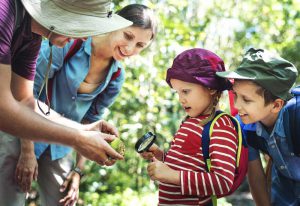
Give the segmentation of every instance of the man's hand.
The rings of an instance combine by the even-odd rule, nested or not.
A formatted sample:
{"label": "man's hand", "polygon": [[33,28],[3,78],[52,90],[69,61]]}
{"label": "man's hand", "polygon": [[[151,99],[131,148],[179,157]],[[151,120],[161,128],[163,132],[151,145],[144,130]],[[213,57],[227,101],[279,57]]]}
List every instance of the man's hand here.
{"label": "man's hand", "polygon": [[18,185],[19,185],[23,192],[29,192],[29,191],[31,187],[32,180],[37,180],[38,172],[38,166],[36,158],[34,153],[31,152],[27,153],[21,152],[17,165],[15,173],[15,178]]}
{"label": "man's hand", "polygon": [[119,136],[119,135],[118,131],[115,126],[103,120],[99,120],[99,121],[89,124],[84,125],[84,129],[88,131],[99,131],[103,133],[110,134],[117,136]]}
{"label": "man's hand", "polygon": [[[115,126],[103,120],[99,120],[99,121],[92,123],[88,124],[84,124],[84,129],[87,131],[100,131],[101,137],[99,138],[102,138],[108,142],[112,141],[119,135],[118,131]],[[101,161],[97,161],[93,159],[90,159],[96,161],[98,164],[103,165],[110,166],[114,164],[115,164],[116,160],[119,159],[123,159],[123,157],[121,158],[115,158],[114,154],[115,155],[119,156],[120,154],[118,153],[108,144],[103,143],[102,145],[105,150],[106,155],[103,154],[103,151],[101,157],[99,156],[94,158],[101,158]],[[83,154],[78,150],[79,153]]]}
{"label": "man's hand", "polygon": [[66,179],[60,188],[60,192],[64,192],[64,191],[68,190],[68,192],[66,196],[60,200],[59,201],[60,204],[66,206],[71,206],[75,205],[79,197],[79,190],[80,178],[79,174],[73,171],[71,171],[68,175]]}
{"label": "man's hand", "polygon": [[147,168],[149,176],[150,176],[151,180],[157,180],[165,183],[169,183],[179,185],[180,183],[179,171],[174,170],[164,163],[158,160],[154,157],[152,160],[151,164],[150,162]]}
{"label": "man's hand", "polygon": [[123,156],[118,153],[107,143],[112,141],[117,137],[114,135],[110,135],[95,131],[81,131],[82,137],[84,138],[77,138],[77,140],[74,145],[75,150],[87,158],[96,162],[101,165],[112,165],[109,161],[109,157],[113,158],[111,159],[122,160]]}

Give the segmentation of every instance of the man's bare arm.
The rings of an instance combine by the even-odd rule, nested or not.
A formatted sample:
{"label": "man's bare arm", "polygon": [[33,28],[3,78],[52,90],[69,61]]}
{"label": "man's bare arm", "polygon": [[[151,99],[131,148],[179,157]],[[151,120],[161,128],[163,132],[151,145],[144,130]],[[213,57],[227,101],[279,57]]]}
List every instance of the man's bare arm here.
{"label": "man's bare arm", "polygon": [[[47,140],[53,142],[59,142],[68,145],[70,140],[68,136],[69,136],[56,131],[65,131],[62,133],[74,133],[74,138],[76,139],[78,135],[75,134],[76,132],[69,128],[60,125],[45,119],[41,116],[32,111],[28,106],[30,104],[34,104],[34,98],[23,99],[27,106],[17,101],[13,95],[11,90],[17,91],[18,89],[22,90],[21,84],[15,87],[10,88],[11,76],[11,70],[9,65],[0,64],[0,91],[1,89],[0,98],[0,129],[5,132],[12,134],[18,137],[35,140]],[[54,137],[53,133],[58,133],[58,137]]]}
{"label": "man's bare arm", "polygon": [[[11,70],[10,65],[6,65],[0,64],[0,129],[3,131],[24,139],[30,139],[36,141],[47,141],[53,143],[58,143],[71,146],[72,147],[84,156],[101,164],[110,156],[114,157],[117,159],[122,159],[122,156],[112,149],[105,140],[110,141],[115,137],[95,131],[84,131],[79,128],[71,128],[51,121],[34,112],[33,110],[17,101],[12,94],[12,89],[15,90],[18,88],[11,88]],[[34,99],[33,97],[25,100],[29,105]]]}

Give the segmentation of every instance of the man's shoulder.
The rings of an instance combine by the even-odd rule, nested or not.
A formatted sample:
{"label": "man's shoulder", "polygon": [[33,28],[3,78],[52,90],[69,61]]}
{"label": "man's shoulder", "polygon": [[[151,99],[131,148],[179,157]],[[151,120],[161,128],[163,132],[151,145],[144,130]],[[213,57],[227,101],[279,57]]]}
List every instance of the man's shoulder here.
{"label": "man's shoulder", "polygon": [[0,0],[0,24],[1,30],[11,30],[13,26],[14,28],[15,23],[16,7],[15,0]]}
{"label": "man's shoulder", "polygon": [[3,38],[0,38],[0,47],[2,48],[0,52],[0,63],[7,64],[11,64],[11,44],[13,36],[15,17],[15,7],[14,0],[0,0],[0,36]]}
{"label": "man's shoulder", "polygon": [[[3,11],[11,11],[13,12],[9,14],[13,16],[15,15],[15,0],[0,0],[0,6],[1,4],[0,10]],[[0,16],[6,15],[4,13],[0,13]]]}

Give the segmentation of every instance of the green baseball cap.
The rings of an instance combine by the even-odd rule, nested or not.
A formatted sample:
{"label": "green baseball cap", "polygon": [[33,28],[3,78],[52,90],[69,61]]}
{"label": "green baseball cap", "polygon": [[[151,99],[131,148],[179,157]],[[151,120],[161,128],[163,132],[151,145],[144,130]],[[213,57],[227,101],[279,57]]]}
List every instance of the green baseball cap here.
{"label": "green baseball cap", "polygon": [[251,80],[258,84],[269,91],[275,96],[280,98],[284,100],[287,100],[291,98],[290,90],[295,82],[298,75],[298,71],[294,65],[288,61],[265,50],[261,49],[257,49],[251,48],[246,53],[240,65],[236,69],[235,71],[217,72],[216,73],[217,76],[224,78],[234,79]]}

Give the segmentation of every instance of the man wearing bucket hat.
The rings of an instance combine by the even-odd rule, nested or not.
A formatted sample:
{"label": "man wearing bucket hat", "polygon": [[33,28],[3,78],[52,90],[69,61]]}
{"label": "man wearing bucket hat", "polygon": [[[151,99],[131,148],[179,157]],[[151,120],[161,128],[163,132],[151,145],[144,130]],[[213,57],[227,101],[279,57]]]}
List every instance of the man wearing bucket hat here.
{"label": "man wearing bucket hat", "polygon": [[[37,114],[31,110],[36,108],[33,96],[33,82],[35,71],[36,61],[41,42],[42,36],[47,37],[51,43],[57,46],[63,46],[72,38],[84,38],[88,36],[97,35],[109,32],[129,26],[133,23],[121,17],[112,13],[109,9],[110,5],[110,1],[106,0],[91,0],[87,1],[73,0],[22,0],[22,2],[10,0],[0,0],[0,87],[1,91],[0,96],[0,127],[1,131],[0,144],[3,142],[14,142],[14,144],[19,144],[11,134],[23,139],[27,139],[54,142],[71,146],[80,153],[90,159],[95,161],[100,164],[104,164],[109,155],[116,159],[122,159],[122,156],[112,149],[106,141],[111,141],[117,134],[115,127],[103,121],[84,126],[60,116],[53,111],[48,118],[56,122],[49,121],[43,116]],[[101,132],[114,134],[109,135]]]}
{"label": "man wearing bucket hat", "polygon": [[[49,73],[50,82],[48,89],[52,88],[50,101],[52,109],[77,122],[95,122],[102,118],[104,112],[114,101],[121,89],[125,74],[125,69],[119,61],[125,58],[129,58],[134,55],[137,55],[151,43],[156,33],[156,20],[154,12],[146,6],[138,4],[129,4],[116,13],[134,23],[131,26],[99,36],[88,37],[86,41],[75,40],[68,43],[62,48],[58,48],[52,45],[52,64]],[[26,150],[22,145],[24,141],[21,141],[22,152],[19,157],[11,167],[16,167],[16,177],[20,176],[16,182],[24,193],[31,190],[31,181],[35,174],[35,170],[38,169],[37,181],[38,187],[38,193],[41,205],[72,205],[79,199],[79,184],[82,173],[77,171],[84,169],[84,162],[78,155],[75,163],[72,148],[63,145],[40,142],[34,142],[34,152],[29,152],[30,148]],[[34,93],[36,97],[42,101],[46,101],[46,92],[44,91],[40,93],[45,77],[49,59],[50,47],[48,40],[43,40],[37,62],[36,74],[34,82]],[[89,84],[91,77],[102,83]],[[10,159],[11,153],[16,154],[15,150],[5,154]],[[111,160],[106,163],[107,166],[113,164],[116,160]],[[80,46],[74,51],[73,46],[77,44],[81,42]],[[120,51],[124,51],[126,55],[120,56],[119,49],[112,48],[120,48]],[[2,147],[7,145],[0,145],[0,152]],[[127,33],[133,38],[128,38]],[[71,58],[69,54],[74,53]],[[37,97],[39,93],[42,95]],[[65,180],[62,184],[61,180]],[[25,196],[23,200],[25,203]]]}
{"label": "man wearing bucket hat", "polygon": [[[282,206],[289,205],[295,206],[300,204],[300,180],[299,176],[300,170],[300,158],[295,156],[288,142],[291,138],[290,134],[294,132],[285,126],[289,120],[288,110],[285,104],[292,96],[290,90],[296,80],[298,73],[294,65],[286,60],[265,50],[251,48],[246,53],[242,62],[235,71],[221,72],[217,72],[217,75],[224,78],[234,79],[234,84],[233,88],[235,95],[235,105],[238,110],[241,123],[249,144],[249,160],[248,177],[252,195],[257,205],[278,205]],[[264,174],[259,154],[259,151],[269,155],[273,161],[272,170],[271,201],[269,197],[266,177]],[[296,164],[290,164],[291,161]]]}

